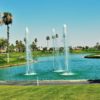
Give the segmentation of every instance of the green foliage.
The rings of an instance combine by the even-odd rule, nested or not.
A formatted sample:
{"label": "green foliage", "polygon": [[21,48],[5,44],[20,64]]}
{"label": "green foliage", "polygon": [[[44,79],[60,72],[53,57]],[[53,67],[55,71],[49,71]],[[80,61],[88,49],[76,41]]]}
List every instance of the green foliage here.
{"label": "green foliage", "polygon": [[36,47],[36,42],[33,41],[31,45],[32,51],[38,50],[37,45]]}
{"label": "green foliage", "polygon": [[16,44],[15,48],[16,46],[16,51],[19,52],[25,52],[25,46],[21,40],[20,41],[16,40]]}
{"label": "green foliage", "polygon": [[47,41],[51,39],[50,38],[48,35],[46,38]]}
{"label": "green foliage", "polygon": [[5,48],[7,45],[7,40],[3,38],[1,38],[0,41],[0,50],[2,49],[6,49]]}

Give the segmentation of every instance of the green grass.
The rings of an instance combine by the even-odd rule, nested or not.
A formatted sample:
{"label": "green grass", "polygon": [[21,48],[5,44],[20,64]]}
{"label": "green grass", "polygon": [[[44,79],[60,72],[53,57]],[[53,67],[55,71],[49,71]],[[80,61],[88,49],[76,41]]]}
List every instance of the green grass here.
{"label": "green grass", "polygon": [[[25,53],[13,52],[15,53],[10,53],[10,63],[7,63],[7,54],[0,54],[0,67],[14,66],[12,65],[16,64],[25,64],[26,61],[25,57],[26,59],[26,54]],[[50,52],[34,51],[32,54],[33,55],[33,59],[34,57],[35,59],[40,56],[49,56],[53,54]]]}
{"label": "green grass", "polygon": [[75,85],[59,86],[0,86],[0,100],[100,100],[100,86],[99,84],[97,85]]}
{"label": "green grass", "polygon": [[13,64],[16,64],[25,63],[26,59],[25,61],[25,57],[24,59],[19,58],[21,57],[25,55],[26,54],[21,53],[17,54],[19,53],[11,53],[10,56],[10,63],[7,63],[7,55],[5,54],[0,54],[0,67],[5,66],[3,67],[8,66],[9,66]]}
{"label": "green grass", "polygon": [[89,53],[93,53],[100,54],[100,50],[75,50],[71,51],[71,53],[80,54]]}

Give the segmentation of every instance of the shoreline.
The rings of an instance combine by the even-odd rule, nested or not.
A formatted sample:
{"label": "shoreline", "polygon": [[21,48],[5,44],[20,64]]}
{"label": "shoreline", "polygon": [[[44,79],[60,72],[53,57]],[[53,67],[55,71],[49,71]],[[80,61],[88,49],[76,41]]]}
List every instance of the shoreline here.
{"label": "shoreline", "polygon": [[[22,62],[24,63],[18,63],[14,64],[4,65],[0,66],[0,69],[3,68],[13,67],[22,65],[26,65],[26,62]],[[32,61],[34,62],[30,62],[32,63],[36,63],[38,61]]]}
{"label": "shoreline", "polygon": [[98,54],[94,55],[90,55],[84,56],[84,58],[93,59],[100,59],[100,54],[96,55]]}
{"label": "shoreline", "polygon": [[26,63],[27,62],[23,63],[15,64],[4,65],[0,66],[0,69],[3,68],[15,67],[16,66],[25,65]]}

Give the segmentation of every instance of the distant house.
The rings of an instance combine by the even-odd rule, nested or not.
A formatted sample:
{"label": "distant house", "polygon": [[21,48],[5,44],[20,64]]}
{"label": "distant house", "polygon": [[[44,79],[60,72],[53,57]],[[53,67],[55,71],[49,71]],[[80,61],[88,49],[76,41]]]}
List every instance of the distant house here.
{"label": "distant house", "polygon": [[72,49],[77,50],[82,50],[84,48],[80,46],[76,46],[78,47],[75,47]]}
{"label": "distant house", "polygon": [[40,46],[39,48],[38,46],[38,50],[42,51],[43,49],[44,48]]}

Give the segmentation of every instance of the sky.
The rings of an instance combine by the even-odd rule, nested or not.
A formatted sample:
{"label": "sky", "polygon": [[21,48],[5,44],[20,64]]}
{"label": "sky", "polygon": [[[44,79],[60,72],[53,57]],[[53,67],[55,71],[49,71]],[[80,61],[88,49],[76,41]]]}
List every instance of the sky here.
{"label": "sky", "polygon": [[[63,24],[67,24],[68,32],[67,31],[68,37],[69,45],[74,46],[80,45],[83,46],[87,46],[85,45],[92,46],[93,46],[97,43],[95,42],[100,42],[100,0],[0,0],[0,11],[1,13],[6,12],[11,12],[13,16],[13,22],[11,26],[10,27],[10,43],[15,43],[15,40],[23,40],[23,39],[25,36],[25,28],[28,27],[29,29],[29,33],[30,41],[33,41],[35,37],[36,38],[38,39],[38,45],[43,46],[47,45],[46,44],[46,39],[45,41],[46,36],[51,36],[52,34],[52,28],[55,28],[57,33],[61,36],[63,31]],[[0,26],[0,38],[6,38],[6,27],[7,26],[4,25]]]}

